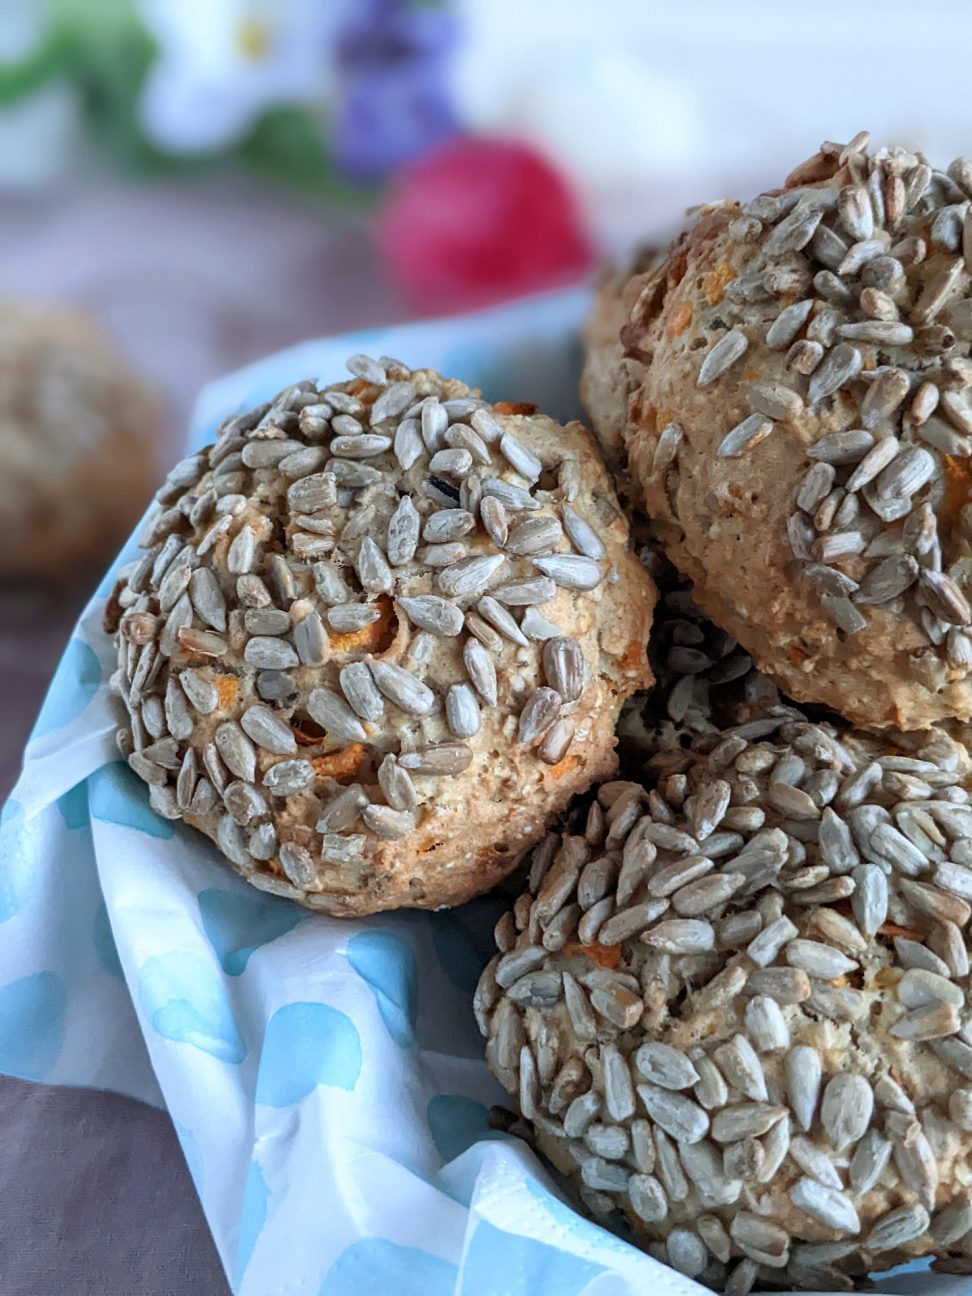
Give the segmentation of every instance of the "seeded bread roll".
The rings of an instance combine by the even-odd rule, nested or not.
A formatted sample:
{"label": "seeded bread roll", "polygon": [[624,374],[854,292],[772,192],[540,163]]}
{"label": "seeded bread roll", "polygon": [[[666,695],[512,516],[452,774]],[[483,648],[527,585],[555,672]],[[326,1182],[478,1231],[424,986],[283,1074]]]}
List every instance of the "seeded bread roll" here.
{"label": "seeded bread roll", "polygon": [[972,890],[972,826],[966,753],[939,731],[899,749],[862,734],[843,735],[789,707],[770,704],[760,717],[657,753],[643,782],[611,782],[533,852],[525,890],[495,928],[499,952],[486,968],[474,998],[490,1068],[515,1099],[538,1149],[573,1182],[588,1210],[657,1257],[718,1291],[743,1296],[755,1286],[848,1291],[869,1272],[933,1252],[946,1267],[968,1262],[972,1224],[972,1061],[968,945]]}
{"label": "seeded bread roll", "polygon": [[[694,585],[696,599],[793,698],[829,705],[860,725],[919,729],[947,719],[972,718],[970,457],[972,453],[972,216],[972,163],[959,158],[945,175],[903,149],[868,154],[864,135],[845,148],[829,144],[790,175],[784,188],[742,206],[728,201],[701,209],[694,226],[674,244],[663,267],[635,277],[620,293],[628,314],[615,349],[603,341],[591,351],[583,390],[593,418],[610,442],[621,418],[630,472],[665,551]],[[617,307],[606,290],[595,312],[602,324]]]}
{"label": "seeded bread roll", "polygon": [[0,302],[0,524],[6,541],[0,554],[0,578],[31,576],[58,577],[110,556],[146,505],[157,479],[156,454],[157,416],[147,392],[91,320],[78,313],[55,307]]}
{"label": "seeded bread roll", "polygon": [[493,405],[434,373],[355,356],[352,381],[321,389],[307,381],[222,426],[215,446],[173,469],[143,540],[149,552],[123,576],[108,608],[108,627],[118,635],[117,684],[130,716],[119,742],[133,770],[149,783],[155,810],[203,830],[252,885],[335,915],[357,915],[403,906],[434,908],[463,902],[501,879],[574,794],[615,769],[615,723],[625,697],[651,681],[646,652],[655,588],[628,546],[628,528],[592,439],[579,423],[562,427],[527,406]]}

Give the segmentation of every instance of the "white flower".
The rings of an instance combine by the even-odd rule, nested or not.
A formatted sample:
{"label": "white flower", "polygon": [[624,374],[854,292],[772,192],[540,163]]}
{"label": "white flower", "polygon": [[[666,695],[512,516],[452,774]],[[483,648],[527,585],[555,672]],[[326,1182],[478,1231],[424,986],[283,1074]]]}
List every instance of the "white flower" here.
{"label": "white flower", "polygon": [[141,123],[148,137],[162,150],[174,153],[204,152],[229,147],[242,140],[259,114],[275,106],[322,106],[333,92],[335,39],[355,0],[137,0],[141,19],[159,46],[159,57],[148,74],[141,106]]}

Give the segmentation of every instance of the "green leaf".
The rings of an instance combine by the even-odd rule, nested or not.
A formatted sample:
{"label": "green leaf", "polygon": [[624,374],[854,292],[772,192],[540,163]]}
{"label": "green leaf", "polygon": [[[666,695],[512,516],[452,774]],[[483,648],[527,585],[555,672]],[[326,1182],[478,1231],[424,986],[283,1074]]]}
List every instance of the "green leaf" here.
{"label": "green leaf", "polygon": [[269,110],[261,116],[238,150],[239,157],[247,166],[271,179],[302,190],[314,196],[356,207],[368,206],[373,198],[373,191],[354,186],[343,180],[328,161],[324,125],[321,116],[309,108],[283,107]]}

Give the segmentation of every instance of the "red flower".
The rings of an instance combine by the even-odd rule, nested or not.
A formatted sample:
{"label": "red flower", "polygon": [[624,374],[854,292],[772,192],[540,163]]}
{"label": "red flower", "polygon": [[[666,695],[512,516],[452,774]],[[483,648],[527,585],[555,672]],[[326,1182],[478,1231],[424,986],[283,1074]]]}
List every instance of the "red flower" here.
{"label": "red flower", "polygon": [[559,173],[527,145],[501,140],[459,136],[399,171],[385,199],[378,217],[378,247],[393,273],[414,302],[424,311],[475,305],[579,279],[595,255],[584,229],[576,202]]}

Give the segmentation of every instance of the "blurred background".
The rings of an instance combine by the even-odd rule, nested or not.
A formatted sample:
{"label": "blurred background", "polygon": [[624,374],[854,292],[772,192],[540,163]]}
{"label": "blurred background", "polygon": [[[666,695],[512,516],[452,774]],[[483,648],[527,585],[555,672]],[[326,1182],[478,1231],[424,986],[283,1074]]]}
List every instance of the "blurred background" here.
{"label": "blurred background", "polygon": [[972,17],[960,0],[783,6],[758,0],[652,5],[641,0],[133,0],[0,0],[0,521],[6,541],[0,560],[0,795],[12,785],[28,729],[71,624],[105,564],[178,451],[188,409],[207,379],[303,338],[421,315],[449,313],[591,277],[598,263],[641,239],[666,240],[692,203],[769,188],[825,138],[845,140],[865,126],[880,140],[922,147],[943,164],[972,145],[963,105]]}

